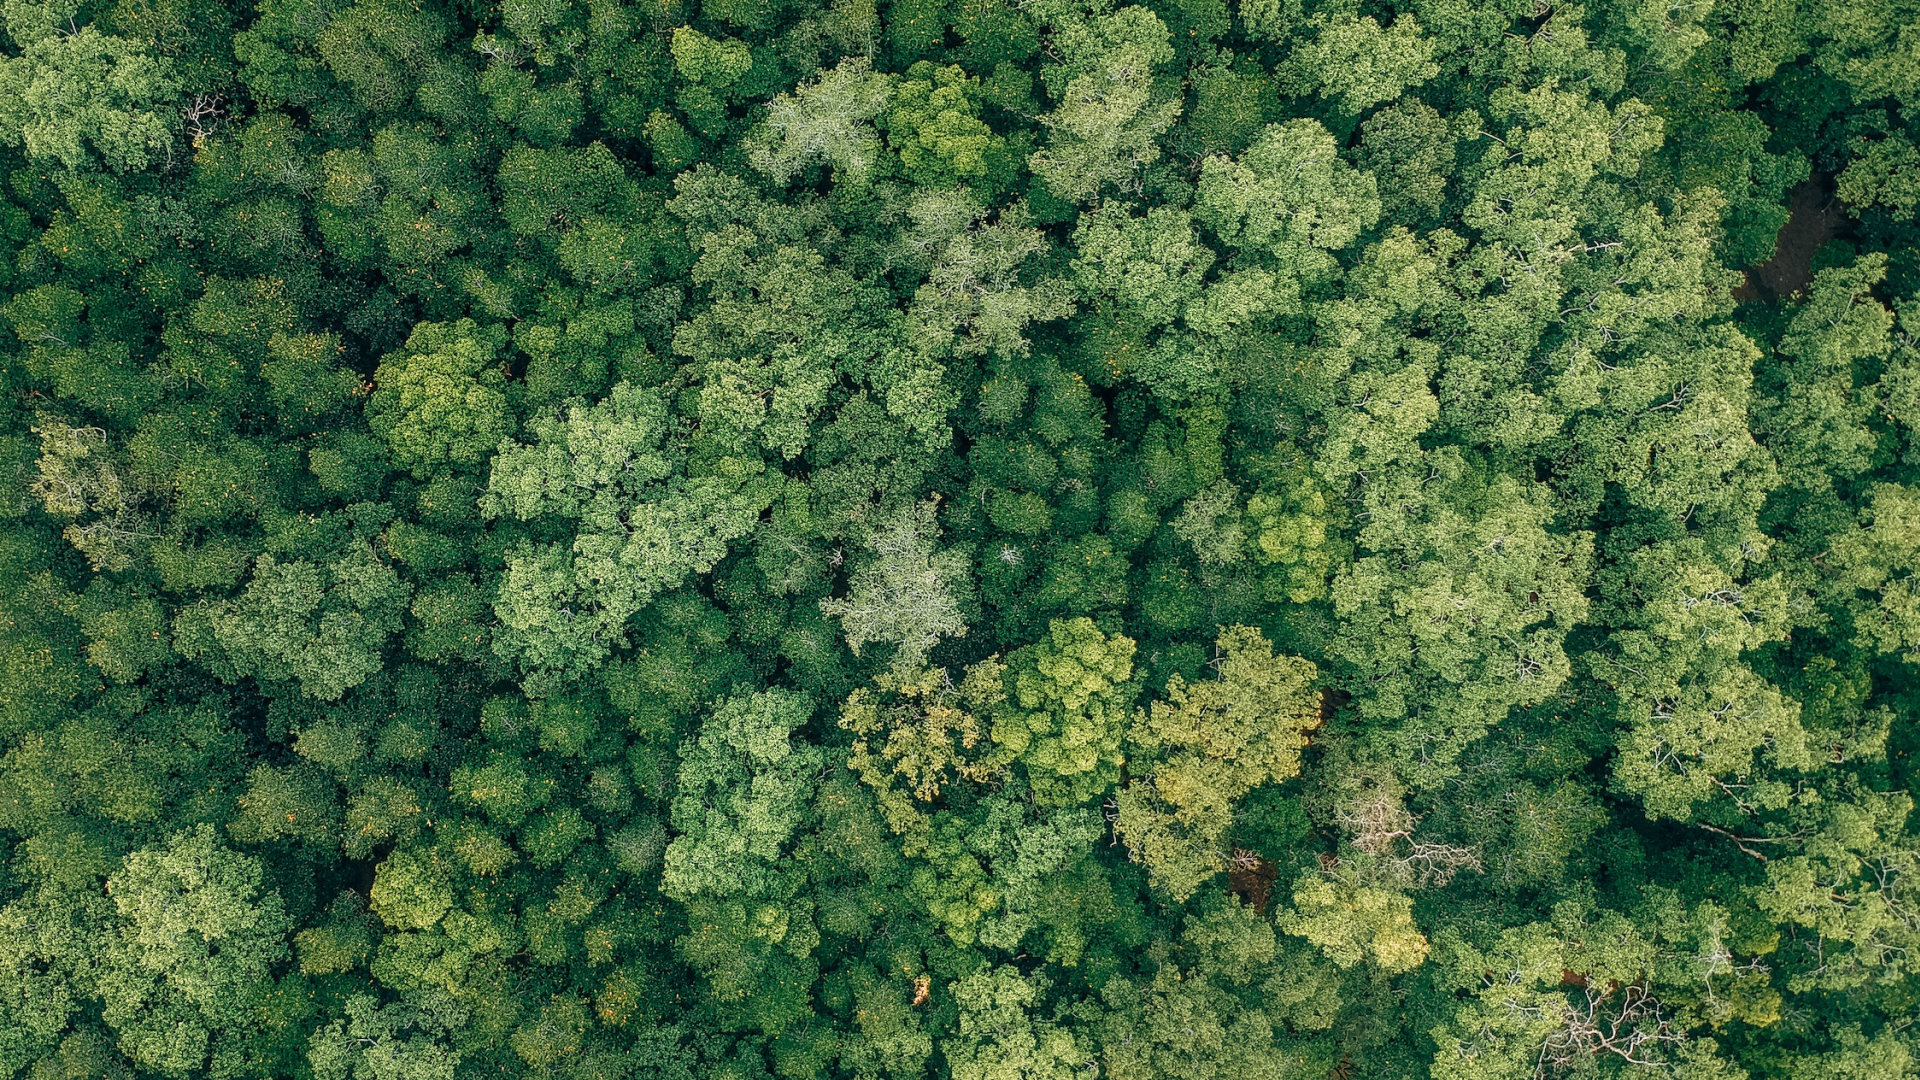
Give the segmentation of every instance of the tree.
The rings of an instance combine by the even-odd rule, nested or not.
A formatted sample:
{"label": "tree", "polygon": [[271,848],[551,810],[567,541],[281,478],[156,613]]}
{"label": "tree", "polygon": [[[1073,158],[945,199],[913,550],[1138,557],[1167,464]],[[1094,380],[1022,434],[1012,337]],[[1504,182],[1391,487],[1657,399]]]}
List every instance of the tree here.
{"label": "tree", "polygon": [[706,978],[710,996],[720,1007],[767,1031],[778,1032],[809,1014],[805,993],[819,970],[810,956],[822,940],[808,903],[797,894],[805,875],[787,855],[791,842],[804,823],[815,786],[827,763],[821,747],[793,744],[791,734],[811,717],[812,705],[800,695],[778,690],[731,696],[716,707],[697,734],[684,741],[671,821],[676,834],[665,851],[662,892],[690,906],[689,933],[678,942],[681,952]]}
{"label": "tree", "polygon": [[1547,531],[1553,504],[1545,492],[1499,476],[1482,488],[1459,472],[1455,497],[1476,492],[1455,504],[1448,497],[1446,458],[1435,458],[1426,481],[1396,470],[1368,486],[1367,503],[1372,516],[1358,538],[1367,551],[1340,573],[1332,587],[1334,609],[1346,628],[1332,650],[1347,667],[1362,716],[1415,718],[1385,737],[1412,773],[1433,777],[1449,769],[1463,746],[1503,719],[1510,708],[1543,702],[1572,672],[1562,644],[1568,630],[1586,615],[1584,588],[1591,536]]}
{"label": "tree", "polygon": [[1920,659],[1920,592],[1916,592],[1914,573],[1920,558],[1920,494],[1905,485],[1875,485],[1861,517],[1861,527],[1833,538],[1833,562],[1845,605],[1851,609],[1855,631],[1862,644],[1882,652],[1897,652],[1910,663]]}
{"label": "tree", "polygon": [[1194,215],[1231,248],[1271,251],[1283,267],[1303,276],[1316,276],[1329,270],[1328,258],[1317,251],[1344,249],[1377,220],[1381,209],[1373,175],[1355,170],[1340,157],[1335,139],[1318,122],[1302,120],[1268,126],[1250,148],[1236,160],[1214,155],[1203,162]]}
{"label": "tree", "polygon": [[1015,205],[988,224],[972,198],[958,191],[919,193],[908,211],[918,227],[910,240],[916,248],[932,248],[933,254],[928,280],[917,288],[909,315],[909,334],[920,349],[933,356],[1025,355],[1031,347],[1024,331],[1032,324],[1066,317],[1074,309],[1063,283],[1049,277],[1029,283],[1021,272],[1048,247],[1041,230],[1027,226],[1026,217]]}
{"label": "tree", "polygon": [[572,544],[524,544],[511,553],[494,609],[504,625],[493,641],[497,654],[520,662],[530,671],[561,679],[592,670],[626,639],[627,619],[692,573],[706,573],[725,555],[727,542],[747,534],[772,496],[759,464],[731,457],[709,471],[695,471],[659,393],[621,382],[598,404],[577,400],[535,416],[527,424],[532,443],[506,443],[494,462],[482,508],[489,517],[572,522],[576,531]]}
{"label": "tree", "polygon": [[116,171],[136,171],[171,155],[175,127],[174,100],[182,88],[168,58],[153,56],[132,41],[104,32],[92,24],[74,28],[80,5],[54,0],[44,4],[20,3],[9,6],[4,18],[7,32],[22,52],[0,62],[0,138],[24,148],[30,157],[51,159],[75,171],[99,164]]}
{"label": "tree", "polygon": [[1856,367],[1883,361],[1890,347],[1891,313],[1871,298],[1870,290],[1884,273],[1884,261],[1868,256],[1847,267],[1832,267],[1819,272],[1805,306],[1798,311],[1776,349],[1782,361],[1772,374],[1777,383],[1770,395],[1757,403],[1756,428],[1767,436],[1766,443],[1793,483],[1819,491],[1834,478],[1846,479],[1867,469],[1876,438],[1866,422],[1872,408],[1869,397],[1856,383]]}
{"label": "tree", "polygon": [[136,1064],[167,1076],[242,1076],[256,1067],[248,1058],[249,1035],[258,1022],[253,1003],[271,966],[285,955],[289,922],[278,893],[263,892],[260,862],[220,846],[211,827],[204,824],[176,835],[165,844],[133,852],[106,886],[118,917],[101,950],[99,989],[105,1021],[117,1031],[120,1046]]}
{"label": "tree", "polygon": [[804,170],[819,164],[831,167],[836,183],[863,184],[869,179],[884,148],[873,122],[885,112],[892,93],[892,78],[872,71],[866,59],[848,58],[816,82],[799,87],[792,95],[779,94],[769,104],[763,132],[749,144],[750,160],[770,179],[783,186]]}
{"label": "tree", "polygon": [[[842,707],[839,726],[855,734],[848,764],[878,796],[881,810],[896,833],[914,833],[923,844],[927,818],[913,803],[932,803],[946,786],[963,779],[983,783],[1004,777],[1009,762],[995,751],[988,736],[991,710],[1006,701],[1005,666],[995,658],[970,666],[956,687],[943,669],[927,669],[911,674],[884,672],[876,677],[874,688],[856,688]],[[906,792],[895,789],[896,780],[906,785]]]}
{"label": "tree", "polygon": [[34,1059],[51,1055],[72,1028],[74,1016],[93,992],[92,974],[101,930],[111,922],[111,905],[98,892],[96,879],[80,890],[40,889],[14,899],[0,911],[0,972],[4,972],[5,989],[0,995],[0,1063],[13,1070],[24,1070]]}
{"label": "tree", "polygon": [[1137,189],[1141,171],[1160,157],[1156,139],[1178,118],[1180,101],[1155,92],[1154,68],[1173,58],[1165,25],[1146,8],[1130,7],[1091,19],[1067,21],[1055,38],[1063,61],[1045,69],[1046,83],[1058,104],[1039,120],[1050,132],[1049,146],[1030,157],[1029,166],[1055,196],[1077,202],[1090,202],[1106,186]]}
{"label": "tree", "polygon": [[405,930],[426,930],[438,923],[453,908],[455,897],[446,877],[446,869],[432,854],[403,849],[396,851],[380,864],[370,895],[372,908],[388,926]]}
{"label": "tree", "polygon": [[1345,20],[1321,17],[1314,28],[1318,31],[1312,41],[1295,48],[1288,58],[1289,73],[1297,86],[1311,89],[1334,100],[1340,112],[1353,117],[1378,104],[1399,98],[1410,86],[1416,86],[1440,73],[1432,59],[1434,43],[1423,37],[1418,24],[1410,14],[1400,16],[1384,31],[1372,16]]}
{"label": "tree", "polygon": [[899,156],[905,177],[918,187],[931,190],[964,183],[991,190],[1007,183],[1015,165],[1005,140],[980,119],[982,91],[980,81],[958,66],[939,67],[923,60],[910,68],[898,85],[883,121],[890,145]]}
{"label": "tree", "polygon": [[1620,913],[1590,910],[1575,902],[1563,902],[1543,921],[1503,931],[1496,940],[1478,948],[1458,939],[1445,943],[1442,976],[1466,996],[1454,1019],[1435,1029],[1434,1075],[1449,1077],[1535,1076],[1543,1066],[1562,1071],[1613,1061],[1636,1072],[1675,1071],[1682,1075],[1726,1076],[1726,1065],[1716,1060],[1714,1040],[1689,1038],[1684,1007],[1669,999],[1709,990],[1710,979],[1734,980],[1730,955],[1709,964],[1668,967],[1657,962],[1662,938],[1681,946],[1695,932],[1715,936],[1714,911],[1674,912],[1667,934],[1650,935]]}
{"label": "tree", "polygon": [[1189,685],[1178,672],[1170,678],[1165,696],[1135,721],[1129,733],[1129,770],[1135,778],[1118,794],[1115,828],[1134,859],[1147,865],[1151,878],[1177,900],[1184,900],[1228,863],[1224,843],[1233,822],[1234,804],[1260,783],[1285,781],[1298,773],[1305,732],[1321,723],[1319,694],[1312,689],[1319,672],[1311,662],[1272,654],[1271,644],[1256,630],[1243,626],[1223,629],[1216,643],[1216,679]]}
{"label": "tree", "polygon": [[1122,744],[1134,711],[1133,701],[1140,688],[1133,669],[1135,642],[1126,636],[1105,634],[1089,618],[1051,621],[1047,637],[1010,655],[1007,662],[1008,697],[994,711],[989,735],[1004,753],[1021,764],[1039,802],[1055,805],[1073,805],[1104,791],[1116,781],[1123,759]]}
{"label": "tree", "polygon": [[888,531],[878,533],[867,541],[872,558],[853,573],[845,599],[829,598],[819,601],[822,614],[840,621],[849,647],[857,657],[863,646],[875,643],[893,645],[892,671],[899,676],[922,668],[931,649],[944,638],[965,636],[968,628],[963,619],[965,556],[953,551],[935,552],[937,502],[912,506]]}
{"label": "tree", "polygon": [[442,1042],[446,1033],[461,1026],[467,1018],[464,1010],[443,996],[427,995],[419,1006],[404,1004],[380,1005],[374,997],[362,994],[349,998],[344,1007],[345,1016],[313,1034],[307,1058],[315,1076],[327,1080],[452,1080],[461,1056]]}
{"label": "tree", "polygon": [[1390,890],[1361,884],[1349,878],[1304,871],[1293,885],[1293,909],[1277,922],[1283,931],[1304,938],[1339,966],[1347,969],[1367,960],[1386,973],[1407,972],[1423,964],[1431,948],[1412,918],[1412,898]]}
{"label": "tree", "polygon": [[422,323],[410,333],[405,350],[385,357],[375,375],[376,389],[368,404],[369,425],[388,445],[396,462],[424,480],[443,467],[476,467],[515,428],[503,392],[499,359],[506,340],[498,327],[481,328],[470,319],[451,324]]}
{"label": "tree", "polygon": [[297,680],[304,694],[324,700],[334,700],[381,669],[387,640],[400,629],[410,590],[365,545],[355,545],[327,564],[304,560],[282,562],[269,555],[260,556],[240,597],[184,610],[175,622],[176,645],[188,657],[205,658],[222,676]]}
{"label": "tree", "polygon": [[994,966],[977,972],[949,986],[960,1008],[958,1036],[948,1043],[947,1055],[956,1080],[1064,1080],[1080,1069],[1084,1054],[1070,1030],[1031,1016],[1046,985],[1043,979],[1023,977],[1009,966]]}
{"label": "tree", "polygon": [[1232,900],[1187,919],[1180,936],[1178,957],[1158,957],[1155,971],[1140,980],[1116,976],[1102,988],[1099,997],[1106,1010],[1096,1023],[1102,1073],[1128,1080],[1165,1075],[1207,1075],[1244,1078],[1283,1076],[1306,1065],[1295,1047],[1276,1045],[1274,1021],[1285,1007],[1277,986],[1260,986],[1252,1008],[1240,995],[1279,955],[1273,928],[1255,912]]}
{"label": "tree", "polygon": [[791,734],[809,719],[812,709],[806,699],[785,690],[729,697],[716,708],[699,733],[683,745],[672,823],[677,835],[666,849],[662,889],[670,896],[687,901],[706,895],[722,897],[766,897],[776,894],[777,862],[798,828],[824,756],[818,747],[792,745]]}
{"label": "tree", "polygon": [[140,508],[144,496],[112,454],[104,430],[94,427],[76,427],[50,416],[41,418],[31,432],[39,437],[42,450],[37,462],[37,473],[27,490],[39,498],[49,515],[74,522],[63,529],[65,538],[88,557],[89,563],[101,570],[126,570],[138,557],[140,542],[154,537]]}
{"label": "tree", "polygon": [[1800,852],[1767,861],[1764,884],[1754,885],[1754,899],[1775,922],[1809,930],[1814,939],[1793,943],[1789,990],[1819,988],[1840,991],[1899,980],[1910,968],[1913,903],[1897,885],[1920,860],[1920,845],[1908,827],[1913,805],[1908,794],[1865,791],[1802,811],[1796,832],[1805,838]]}

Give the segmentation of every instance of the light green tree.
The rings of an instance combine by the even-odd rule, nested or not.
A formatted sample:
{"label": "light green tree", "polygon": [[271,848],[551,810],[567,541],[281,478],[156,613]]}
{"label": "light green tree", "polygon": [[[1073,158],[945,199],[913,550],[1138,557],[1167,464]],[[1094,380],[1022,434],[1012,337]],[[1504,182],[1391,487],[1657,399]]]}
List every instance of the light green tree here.
{"label": "light green tree", "polygon": [[1156,139],[1172,125],[1180,112],[1180,101],[1155,89],[1154,68],[1173,59],[1166,26],[1146,7],[1126,7],[1109,14],[1064,22],[1054,39],[1062,61],[1043,72],[1057,105],[1039,120],[1050,132],[1049,144],[1030,158],[1029,167],[1059,197],[1078,202],[1092,201],[1106,187],[1135,188],[1144,169],[1160,157]]}
{"label": "light green tree", "polygon": [[688,907],[688,932],[677,941],[680,952],[705,978],[712,998],[727,1008],[741,1010],[752,1025],[776,1033],[810,1014],[808,990],[819,971],[811,955],[822,939],[809,902],[801,891],[806,879],[805,865],[792,857],[792,843],[810,815],[810,804],[829,760],[826,751],[793,738],[812,715],[812,703],[792,691],[770,690],[732,696],[719,703],[697,732],[683,741],[670,819],[675,835],[665,851],[660,890]]}
{"label": "light green tree", "polygon": [[791,94],[781,93],[770,102],[762,128],[748,140],[748,152],[752,164],[777,184],[784,185],[809,168],[823,165],[831,168],[836,183],[865,184],[885,151],[874,121],[884,114],[892,95],[893,76],[872,71],[868,59],[848,58],[814,82],[802,85]]}
{"label": "light green tree", "polygon": [[684,26],[673,30],[670,47],[676,68],[683,77],[694,83],[724,89],[746,74],[753,67],[751,54],[747,44],[736,39],[715,40],[690,27]]}
{"label": "light green tree", "polygon": [[[1743,1075],[1718,1057],[1714,1039],[1691,1037],[1686,1000],[1713,992],[1712,980],[1719,978],[1721,992],[1732,988],[1734,959],[1723,942],[1724,914],[1712,908],[1664,910],[1664,933],[1653,934],[1617,912],[1592,910],[1576,902],[1562,902],[1548,920],[1503,930],[1493,941],[1476,946],[1451,935],[1435,953],[1436,977],[1464,999],[1453,1017],[1431,1032],[1438,1047],[1431,1069],[1437,1080],[1498,1080],[1614,1066],[1627,1075],[1717,1078]],[[1698,958],[1688,964],[1667,960],[1683,948]]]}
{"label": "light green tree", "polygon": [[1369,518],[1359,534],[1362,550],[1331,586],[1334,608],[1344,628],[1331,650],[1350,673],[1362,716],[1409,718],[1381,735],[1414,773],[1430,779],[1445,773],[1464,746],[1501,721],[1512,707],[1540,703],[1572,674],[1564,636],[1586,616],[1591,535],[1549,530],[1557,508],[1546,489],[1504,477],[1476,481],[1436,454],[1425,477],[1394,469],[1368,483],[1365,497]]}
{"label": "light green tree", "polygon": [[1758,845],[1780,853],[1766,862],[1765,881],[1751,887],[1754,900],[1775,923],[1797,927],[1813,937],[1809,942],[1795,942],[1786,985],[1793,991],[1855,992],[1874,985],[1892,985],[1911,977],[1919,962],[1915,950],[1920,944],[1920,909],[1902,883],[1920,869],[1920,838],[1910,829],[1913,801],[1908,793],[1863,790],[1803,807],[1793,816],[1802,842],[1781,852],[1773,843]]}
{"label": "light green tree", "polygon": [[1792,484],[1816,491],[1824,490],[1834,478],[1847,479],[1868,469],[1877,438],[1867,423],[1875,408],[1871,395],[1857,383],[1856,370],[1885,362],[1891,347],[1892,314],[1872,296],[1872,288],[1885,278],[1885,256],[1869,255],[1848,266],[1826,268],[1817,274],[1805,303],[1796,312],[1776,350],[1781,360],[1762,387],[1769,392],[1756,403],[1756,428]]}
{"label": "light green tree", "polygon": [[889,143],[900,156],[905,176],[920,188],[935,189],[958,184],[980,184],[1000,178],[1012,164],[1005,139],[997,136],[980,117],[980,81],[957,66],[939,67],[923,60],[913,66],[899,83],[884,120]]}
{"label": "light green tree", "polygon": [[356,544],[335,560],[323,564],[307,560],[281,561],[265,554],[256,561],[245,590],[237,597],[182,610],[175,623],[176,648],[191,658],[204,658],[225,676],[297,680],[304,694],[324,700],[335,700],[382,668],[385,644],[400,628],[411,589],[364,544]]}
{"label": "light green tree", "polygon": [[1311,256],[1310,250],[1339,250],[1351,244],[1380,217],[1380,202],[1374,177],[1346,163],[1333,136],[1316,121],[1299,120],[1267,126],[1253,146],[1237,158],[1211,157],[1204,161],[1195,204],[1195,218],[1208,226],[1225,243],[1236,248],[1267,250],[1289,263],[1308,269],[1325,262],[1325,256]]}
{"label": "light green tree", "polygon": [[772,882],[783,872],[779,862],[799,827],[825,758],[821,748],[793,743],[794,732],[808,721],[812,708],[805,698],[789,691],[771,690],[726,698],[682,747],[678,783],[672,806],[672,826],[676,835],[666,849],[662,888],[668,895],[685,901],[703,897],[765,897],[775,892]]}
{"label": "light green tree", "polygon": [[51,517],[69,522],[62,534],[97,570],[118,571],[128,569],[138,560],[144,542],[157,538],[141,505],[148,499],[114,451],[103,428],[74,425],[52,416],[41,415],[32,430],[42,445],[34,476],[27,482],[27,493],[37,498]]}
{"label": "light green tree", "polygon": [[[0,908],[0,1067],[21,1074],[35,1059],[52,1051],[72,1029],[73,1020],[93,993],[93,974],[104,929],[111,925],[112,904],[98,889],[98,878],[71,886],[32,889]],[[89,878],[80,859],[69,857],[62,868]]]}
{"label": "light green tree", "polygon": [[29,157],[51,159],[72,170],[101,165],[116,171],[139,170],[168,156],[179,121],[173,103],[181,88],[171,63],[125,38],[101,32],[95,25],[73,26],[81,5],[64,0],[34,3],[18,1],[5,5],[3,17],[8,34],[20,49],[19,55],[0,60],[0,138],[25,149]]}
{"label": "light green tree", "polygon": [[954,550],[935,551],[937,502],[915,504],[889,528],[868,539],[869,555],[851,575],[847,596],[820,600],[821,613],[840,622],[849,647],[857,656],[865,645],[893,645],[892,671],[900,676],[923,668],[929,653],[943,638],[963,637],[968,632],[961,604],[970,599],[967,560],[963,554]]}
{"label": "light green tree", "polygon": [[1333,100],[1341,112],[1352,117],[1377,104],[1399,98],[1408,88],[1418,86],[1439,73],[1439,66],[1433,61],[1434,42],[1423,36],[1412,14],[1401,14],[1384,30],[1373,17],[1315,19],[1317,35],[1291,52],[1286,65],[1289,78],[1300,88]]}
{"label": "light green tree", "polygon": [[1344,969],[1367,961],[1386,973],[1402,973],[1420,966],[1429,956],[1429,943],[1413,919],[1411,897],[1394,890],[1362,884],[1349,875],[1328,875],[1304,870],[1294,884],[1292,909],[1279,916],[1276,924],[1287,933],[1303,938]]}
{"label": "light green tree", "polygon": [[1080,1072],[1088,1056],[1070,1029],[1033,1016],[1045,986],[1044,976],[1024,977],[1009,964],[984,968],[948,986],[959,1006],[959,1035],[948,1040],[944,1047],[955,1080],[1066,1080]]}
{"label": "light green tree", "polygon": [[426,930],[440,922],[453,908],[456,898],[448,876],[449,867],[433,852],[402,848],[395,851],[378,866],[370,894],[371,908],[390,927],[405,930]]}
{"label": "light green tree", "polygon": [[314,1032],[309,1042],[308,1061],[317,1080],[452,1080],[462,1056],[446,1044],[446,1035],[464,1024],[469,1013],[444,994],[418,995],[407,1002],[382,1005],[371,995],[357,994],[348,999],[343,1008],[344,1016]]}
{"label": "light green tree", "polygon": [[1631,553],[1601,576],[1614,632],[1610,648],[1595,655],[1595,673],[1617,690],[1619,715],[1625,723],[1614,773],[1621,787],[1639,796],[1649,815],[1686,819],[1701,804],[1732,795],[1737,806],[1778,805],[1788,796],[1784,779],[1767,777],[1768,769],[1803,770],[1814,764],[1797,703],[1753,672],[1741,657],[1787,633],[1791,601],[1778,574],[1739,580],[1711,560],[1703,540],[1650,545]]}
{"label": "light green tree", "polygon": [[1842,601],[1852,611],[1855,634],[1862,644],[1886,653],[1898,653],[1909,663],[1920,662],[1920,547],[1920,491],[1904,485],[1882,484],[1872,487],[1868,504],[1860,513],[1860,528],[1843,533],[1833,539],[1832,562],[1838,584],[1845,590]]}
{"label": "light green tree", "polygon": [[118,916],[110,937],[101,944],[99,987],[105,1020],[117,1031],[122,1049],[140,1066],[169,1077],[203,1075],[222,1078],[249,1075],[256,1066],[246,1053],[249,1034],[260,1021],[251,1004],[266,984],[269,968],[285,955],[289,923],[278,893],[263,892],[260,862],[220,846],[209,824],[175,835],[167,844],[138,850],[108,882],[108,892]]}
{"label": "light green tree", "polygon": [[1073,312],[1073,300],[1064,282],[1050,276],[1031,281],[1026,273],[1036,257],[1050,250],[1043,231],[1029,226],[1024,212],[1016,204],[989,223],[970,195],[957,191],[918,193],[908,212],[916,227],[910,235],[913,246],[932,250],[928,280],[917,288],[908,318],[911,338],[919,349],[932,356],[1026,355],[1031,347],[1024,331],[1032,324],[1063,318]]}
{"label": "light green tree", "polygon": [[684,443],[659,393],[622,382],[600,403],[575,401],[529,420],[530,443],[506,443],[496,458],[481,506],[487,516],[572,521],[577,532],[572,544],[525,545],[510,553],[495,609],[503,625],[494,637],[496,653],[556,678],[594,668],[625,640],[627,619],[690,574],[707,572],[727,553],[727,542],[750,532],[771,497],[761,462],[729,458],[696,475],[690,472]]}

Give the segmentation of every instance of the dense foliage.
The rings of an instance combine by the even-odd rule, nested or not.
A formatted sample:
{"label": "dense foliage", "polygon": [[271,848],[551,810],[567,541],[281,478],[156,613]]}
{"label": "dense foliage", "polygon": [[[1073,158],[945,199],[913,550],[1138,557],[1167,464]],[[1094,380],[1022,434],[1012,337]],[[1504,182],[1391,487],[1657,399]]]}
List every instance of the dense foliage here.
{"label": "dense foliage", "polygon": [[1907,0],[1594,0],[488,0],[6,0],[0,7],[0,841],[0,1078],[1151,1080],[1626,1077],[1914,1080],[1920,1066],[1920,822],[1913,817],[1920,702],[1920,9]]}

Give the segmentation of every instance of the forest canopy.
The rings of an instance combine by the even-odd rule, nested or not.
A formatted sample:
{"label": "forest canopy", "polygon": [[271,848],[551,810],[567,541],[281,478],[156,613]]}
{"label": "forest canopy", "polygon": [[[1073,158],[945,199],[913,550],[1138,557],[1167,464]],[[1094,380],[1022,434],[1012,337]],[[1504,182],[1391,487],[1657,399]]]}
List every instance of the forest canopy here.
{"label": "forest canopy", "polygon": [[714,1080],[1920,1080],[1920,138],[1920,7],[1906,0],[646,0],[4,0],[0,14],[0,1079]]}

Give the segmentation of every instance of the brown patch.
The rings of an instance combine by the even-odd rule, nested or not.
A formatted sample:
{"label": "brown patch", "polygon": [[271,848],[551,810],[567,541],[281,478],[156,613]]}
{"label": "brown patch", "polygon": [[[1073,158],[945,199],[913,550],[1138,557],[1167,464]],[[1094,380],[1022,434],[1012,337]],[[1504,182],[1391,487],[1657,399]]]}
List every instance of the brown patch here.
{"label": "brown patch", "polygon": [[1229,886],[1232,893],[1249,906],[1263,914],[1271,898],[1273,885],[1277,875],[1277,865],[1263,857],[1249,861],[1236,858],[1229,867]]}
{"label": "brown patch", "polygon": [[1586,974],[1573,971],[1569,969],[1564,969],[1560,981],[1561,986],[1586,986],[1589,978]]}
{"label": "brown patch", "polygon": [[915,992],[912,1001],[912,1006],[920,1006],[926,1003],[930,998],[930,976],[925,973],[916,977],[913,984]]}
{"label": "brown patch", "polygon": [[1813,280],[1812,262],[1819,247],[1840,234],[1847,224],[1846,208],[1835,197],[1826,177],[1816,175],[1791,189],[1790,218],[1778,233],[1776,251],[1772,259],[1746,271],[1746,281],[1734,292],[1735,299],[1741,301],[1778,301],[1803,291]]}

